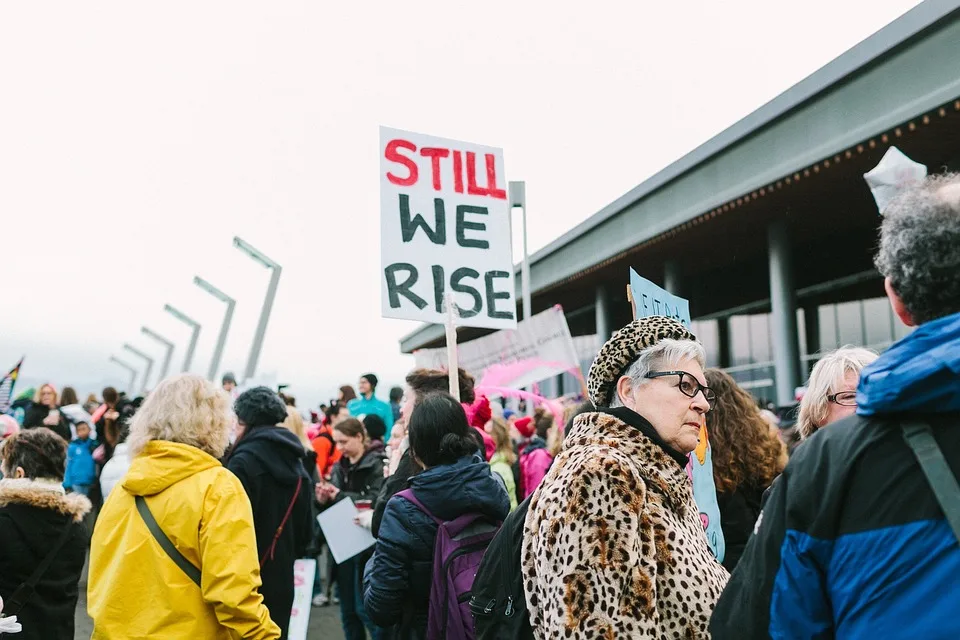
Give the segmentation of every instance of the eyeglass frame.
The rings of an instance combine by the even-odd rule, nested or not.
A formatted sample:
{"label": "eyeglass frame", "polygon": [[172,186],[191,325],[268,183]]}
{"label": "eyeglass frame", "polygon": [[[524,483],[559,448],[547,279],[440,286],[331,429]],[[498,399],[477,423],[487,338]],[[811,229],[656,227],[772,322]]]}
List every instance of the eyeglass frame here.
{"label": "eyeglass frame", "polygon": [[[696,377],[690,372],[676,370],[678,371],[671,371],[651,372],[643,376],[647,379],[655,379],[675,375],[679,376],[677,387],[683,395],[692,399],[696,398],[697,394],[702,393],[709,406],[710,410],[715,409],[718,399],[718,394],[713,390],[706,386],[702,385]],[[689,376],[693,381],[697,389],[692,396],[683,391],[682,386],[684,376]],[[708,392],[713,394],[713,400],[708,396]]]}
{"label": "eyeglass frame", "polygon": [[[828,402],[835,404],[839,406],[852,407],[858,406],[856,400],[856,391],[843,391],[832,394],[826,396]],[[853,394],[853,404],[843,404],[837,400],[838,396],[842,395],[845,394]]]}

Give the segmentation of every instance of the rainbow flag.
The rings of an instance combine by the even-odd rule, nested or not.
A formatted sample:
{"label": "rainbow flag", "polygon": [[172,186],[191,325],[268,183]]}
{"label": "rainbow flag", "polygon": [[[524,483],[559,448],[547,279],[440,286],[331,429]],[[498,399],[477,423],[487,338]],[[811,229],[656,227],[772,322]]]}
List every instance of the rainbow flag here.
{"label": "rainbow flag", "polygon": [[23,362],[23,357],[8,374],[6,374],[0,382],[0,413],[8,411],[13,397],[13,390]]}

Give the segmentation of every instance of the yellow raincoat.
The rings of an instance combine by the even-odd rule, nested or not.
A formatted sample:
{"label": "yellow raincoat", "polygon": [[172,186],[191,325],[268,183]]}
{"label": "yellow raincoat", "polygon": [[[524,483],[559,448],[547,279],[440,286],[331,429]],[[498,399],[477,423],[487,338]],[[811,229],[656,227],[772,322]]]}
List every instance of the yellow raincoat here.
{"label": "yellow raincoat", "polygon": [[[93,640],[179,638],[187,640],[249,638],[268,640],[280,638],[279,628],[273,623],[258,591],[261,583],[251,505],[240,481],[211,456],[192,446],[162,441],[152,441],[135,458],[120,485],[112,491],[99,516],[92,539],[88,586],[88,611],[94,622]],[[196,586],[156,542],[136,509],[134,495],[142,495],[161,528],[179,551],[195,566],[201,568],[201,588]]]}

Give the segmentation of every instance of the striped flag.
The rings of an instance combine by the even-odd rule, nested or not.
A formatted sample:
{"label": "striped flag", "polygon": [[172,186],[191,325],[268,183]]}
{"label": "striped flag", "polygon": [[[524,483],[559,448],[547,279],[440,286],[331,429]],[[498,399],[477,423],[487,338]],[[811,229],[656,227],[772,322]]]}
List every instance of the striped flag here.
{"label": "striped flag", "polygon": [[8,411],[13,397],[13,390],[23,361],[23,357],[14,368],[0,380],[0,413]]}

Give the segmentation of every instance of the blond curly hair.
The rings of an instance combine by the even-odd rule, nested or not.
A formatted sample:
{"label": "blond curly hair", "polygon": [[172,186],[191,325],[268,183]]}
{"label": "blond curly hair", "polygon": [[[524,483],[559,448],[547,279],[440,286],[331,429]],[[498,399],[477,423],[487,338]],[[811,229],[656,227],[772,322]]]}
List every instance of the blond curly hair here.
{"label": "blond curly hair", "polygon": [[193,446],[218,459],[222,457],[229,443],[229,430],[235,420],[227,393],[202,377],[191,374],[183,374],[164,380],[154,388],[132,419],[128,439],[131,455],[137,456],[150,441],[167,441]]}

